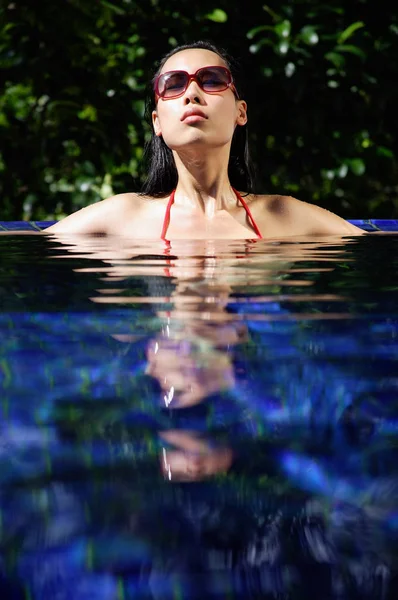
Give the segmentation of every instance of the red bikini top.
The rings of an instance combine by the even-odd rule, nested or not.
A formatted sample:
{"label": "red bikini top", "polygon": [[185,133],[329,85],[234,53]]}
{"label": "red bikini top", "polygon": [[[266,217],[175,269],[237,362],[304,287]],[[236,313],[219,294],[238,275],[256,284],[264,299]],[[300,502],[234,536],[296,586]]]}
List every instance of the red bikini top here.
{"label": "red bikini top", "polygon": [[[255,221],[247,204],[239,193],[236,189],[232,188],[238,199],[241,203],[245,209],[248,216],[251,222],[253,229],[260,239],[262,239],[261,233],[258,227],[255,222]],[[170,222],[170,213],[171,207],[174,202],[175,190],[173,190],[170,196],[166,211],[162,230],[161,239],[165,240],[166,233]]]}

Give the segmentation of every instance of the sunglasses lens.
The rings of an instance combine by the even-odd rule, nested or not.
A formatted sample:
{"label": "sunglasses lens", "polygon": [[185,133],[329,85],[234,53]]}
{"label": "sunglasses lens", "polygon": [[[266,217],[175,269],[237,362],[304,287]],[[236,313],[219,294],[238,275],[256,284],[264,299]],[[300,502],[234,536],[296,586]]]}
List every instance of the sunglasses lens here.
{"label": "sunglasses lens", "polygon": [[215,92],[225,90],[231,82],[231,78],[229,72],[225,69],[214,67],[212,68],[206,68],[199,71],[197,75],[198,79],[203,90],[207,92]]}
{"label": "sunglasses lens", "polygon": [[164,74],[159,78],[158,85],[158,92],[161,97],[169,98],[183,93],[186,87],[188,79],[187,74],[183,72],[179,71],[169,72]]}

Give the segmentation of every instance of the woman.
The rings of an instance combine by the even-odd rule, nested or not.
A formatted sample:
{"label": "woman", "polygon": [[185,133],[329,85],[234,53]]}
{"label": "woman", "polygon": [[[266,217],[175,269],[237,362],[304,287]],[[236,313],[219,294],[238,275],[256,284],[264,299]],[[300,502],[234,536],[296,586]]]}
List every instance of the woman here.
{"label": "woman", "polygon": [[247,105],[239,93],[231,62],[224,53],[208,42],[198,42],[176,48],[163,58],[153,81],[151,97],[152,138],[147,148],[150,166],[148,178],[141,193],[128,193],[117,195],[84,208],[45,230],[51,233],[95,233],[125,235],[131,238],[194,239],[236,239],[326,235],[358,235],[365,232],[329,211],[287,196],[253,194],[246,135]]}

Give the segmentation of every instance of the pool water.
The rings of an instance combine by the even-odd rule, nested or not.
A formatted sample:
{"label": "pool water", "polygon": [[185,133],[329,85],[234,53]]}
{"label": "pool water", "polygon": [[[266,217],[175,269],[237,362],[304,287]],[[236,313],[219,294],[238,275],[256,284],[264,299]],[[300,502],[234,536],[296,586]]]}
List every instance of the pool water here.
{"label": "pool water", "polygon": [[214,599],[396,599],[398,591],[398,231],[390,226],[389,233],[343,238],[165,243],[89,236],[0,235],[0,598],[39,600]]}

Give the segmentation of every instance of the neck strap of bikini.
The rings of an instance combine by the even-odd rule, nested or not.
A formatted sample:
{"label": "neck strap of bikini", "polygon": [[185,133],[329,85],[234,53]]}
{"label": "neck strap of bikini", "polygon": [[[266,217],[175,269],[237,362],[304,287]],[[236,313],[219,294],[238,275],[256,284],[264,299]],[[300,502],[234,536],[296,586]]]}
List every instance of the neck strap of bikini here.
{"label": "neck strap of bikini", "polygon": [[[171,207],[174,202],[175,192],[176,190],[174,189],[171,194],[167,205],[161,236],[162,241],[166,239],[166,235],[170,222],[170,215]],[[260,239],[262,239],[261,232],[256,224],[251,212],[247,204],[242,197],[238,191],[234,188],[232,188],[237,198],[245,209],[247,214],[249,218],[253,229]]]}

